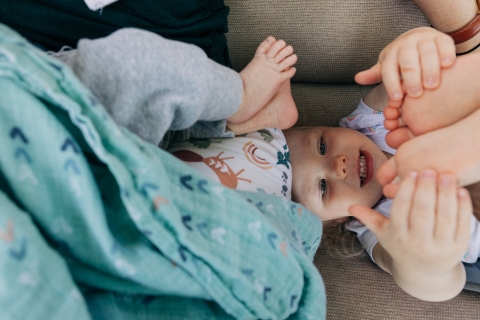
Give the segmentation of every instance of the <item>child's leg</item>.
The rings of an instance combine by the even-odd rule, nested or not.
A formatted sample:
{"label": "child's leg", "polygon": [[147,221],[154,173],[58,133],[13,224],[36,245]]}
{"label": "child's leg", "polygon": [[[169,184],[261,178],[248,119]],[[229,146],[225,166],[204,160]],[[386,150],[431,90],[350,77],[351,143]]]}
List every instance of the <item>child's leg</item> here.
{"label": "child's leg", "polygon": [[227,119],[230,124],[239,124],[248,120],[262,109],[277,93],[282,85],[291,79],[297,70],[292,67],[297,61],[297,57],[293,52],[292,46],[287,46],[284,40],[277,40],[272,37],[268,37],[258,47],[252,60],[240,73],[243,83],[243,92],[242,101],[238,112]]}
{"label": "child's leg", "polygon": [[[385,109],[385,128],[392,130],[387,136],[387,143],[392,147],[397,148],[403,143],[412,137],[418,135],[440,128],[450,125],[465,117],[475,110],[480,107],[480,83],[479,79],[480,69],[480,53],[472,53],[458,58],[453,66],[448,69],[443,70],[441,76],[441,85],[435,90],[425,90],[422,96],[417,98],[405,97],[401,110],[401,116],[398,109],[390,107]],[[397,128],[401,125],[406,127]]]}
{"label": "child's leg", "polygon": [[[478,10],[476,0],[437,0],[433,1],[429,0],[413,0],[414,3],[420,8],[435,29],[443,32],[448,33],[458,29],[468,24],[475,16]],[[468,51],[476,46],[480,43],[480,33],[472,38],[462,43],[456,43],[457,53],[462,53]]]}
{"label": "child's leg", "polygon": [[[167,130],[180,130],[190,127],[200,120],[207,121],[217,121],[232,117],[232,121],[243,122],[258,113],[277,93],[282,84],[293,76],[295,69],[290,67],[298,60],[290,46],[286,46],[285,42],[269,38],[260,45],[251,63],[239,74],[208,59],[204,52],[196,46],[165,39],[155,34],[141,30],[128,28],[120,30],[105,38],[93,40],[81,40],[77,49],[54,55],[69,65],[80,79],[102,103],[116,122],[148,141],[158,145]],[[288,108],[296,110],[295,104],[287,104]]]}

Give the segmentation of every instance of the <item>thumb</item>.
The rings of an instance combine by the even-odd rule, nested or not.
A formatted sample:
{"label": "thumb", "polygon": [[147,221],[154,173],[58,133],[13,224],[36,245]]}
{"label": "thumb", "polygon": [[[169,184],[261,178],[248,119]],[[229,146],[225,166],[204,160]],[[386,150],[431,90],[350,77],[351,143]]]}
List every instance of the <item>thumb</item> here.
{"label": "thumb", "polygon": [[395,162],[395,157],[393,157],[388,160],[379,168],[377,172],[376,177],[377,180],[380,185],[384,186],[391,182],[396,178],[397,174],[397,168]]}
{"label": "thumb", "polygon": [[381,69],[381,65],[382,64],[378,63],[377,64],[370,68],[371,69],[365,70],[360,72],[355,75],[355,80],[358,84],[367,85],[378,83],[382,81]]}
{"label": "thumb", "polygon": [[370,230],[378,236],[382,231],[384,229],[384,225],[390,220],[378,212],[366,206],[360,205],[354,205],[349,208],[350,214],[356,218]]}

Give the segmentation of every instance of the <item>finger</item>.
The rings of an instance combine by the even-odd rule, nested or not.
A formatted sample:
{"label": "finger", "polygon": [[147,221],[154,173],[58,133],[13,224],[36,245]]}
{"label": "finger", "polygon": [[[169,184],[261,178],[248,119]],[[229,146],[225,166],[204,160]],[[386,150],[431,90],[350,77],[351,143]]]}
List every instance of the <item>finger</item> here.
{"label": "finger", "polygon": [[382,81],[381,72],[381,64],[377,63],[377,64],[371,67],[370,69],[359,72],[355,75],[355,82],[362,85],[367,85],[379,83]]}
{"label": "finger", "polygon": [[389,106],[386,107],[383,112],[384,114],[385,119],[391,120],[395,120],[398,119],[401,115],[400,109],[398,108],[393,107],[389,105]]}
{"label": "finger", "polygon": [[276,40],[273,36],[269,36],[259,45],[256,51],[256,54],[266,54],[268,50],[276,41]]}
{"label": "finger", "polygon": [[397,168],[395,162],[395,157],[392,157],[383,164],[378,170],[376,174],[376,179],[380,185],[384,186],[394,180],[397,175]]}
{"label": "finger", "polygon": [[469,193],[465,188],[460,188],[457,193],[458,197],[458,218],[456,234],[456,240],[459,245],[466,248],[470,240],[470,227],[471,219],[473,212],[473,208],[471,198]]}
{"label": "finger", "polygon": [[455,177],[450,174],[443,174],[439,177],[438,190],[437,209],[435,230],[434,233],[436,239],[443,241],[452,242],[455,240],[457,225],[459,207],[457,201],[457,187]]}
{"label": "finger", "polygon": [[436,43],[431,41],[424,41],[419,44],[419,49],[421,69],[422,73],[423,84],[424,88],[429,89],[433,89],[439,86],[440,80],[440,58],[437,49]]}
{"label": "finger", "polygon": [[278,53],[281,50],[286,46],[286,42],[282,39],[276,41],[268,50],[266,54],[268,55],[266,56],[273,59]]}
{"label": "finger", "polygon": [[374,210],[369,207],[361,205],[354,205],[349,208],[350,214],[356,218],[370,230],[380,238],[383,230],[384,230],[386,225],[389,219],[384,216],[378,212]]}
{"label": "finger", "polygon": [[397,59],[397,55],[392,51],[382,62],[382,77],[383,83],[387,92],[389,99],[393,101],[402,101],[404,94],[401,84],[400,73],[399,65]]}
{"label": "finger", "polygon": [[392,205],[390,218],[392,226],[399,232],[404,233],[408,233],[409,229],[412,206],[415,193],[417,176],[418,176],[418,172],[412,170],[402,181],[395,197]]}
{"label": "finger", "polygon": [[278,52],[274,59],[274,60],[276,63],[280,63],[282,61],[287,57],[291,55],[292,55],[293,51],[294,51],[292,46],[290,45],[287,46]]}
{"label": "finger", "polygon": [[423,93],[423,88],[421,76],[421,70],[419,56],[417,48],[407,47],[402,49],[399,53],[398,64],[399,62],[400,71],[404,86],[405,86],[407,94],[411,97],[420,97]]}
{"label": "finger", "polygon": [[385,138],[388,145],[393,148],[398,149],[402,144],[415,137],[415,136],[408,127],[400,127],[396,129],[387,133],[386,138]]}
{"label": "finger", "polygon": [[280,71],[285,70],[290,67],[294,65],[297,62],[298,58],[296,54],[292,54],[284,59],[281,63],[278,64],[278,70]]}
{"label": "finger", "polygon": [[435,39],[437,46],[440,58],[440,63],[443,69],[444,68],[448,68],[452,66],[453,65],[456,58],[456,49],[455,44],[453,40],[454,39],[449,36],[445,35],[441,35]]}
{"label": "finger", "polygon": [[437,202],[437,190],[436,192],[437,182],[436,177],[437,175],[435,171],[431,169],[426,169],[421,172],[418,179],[416,190],[413,199],[413,204],[410,216],[410,231],[418,236],[418,237],[426,239],[431,239],[434,235],[436,206]]}
{"label": "finger", "polygon": [[396,195],[399,189],[400,185],[399,183],[390,183],[383,187],[383,192],[386,197],[391,199],[395,198]]}

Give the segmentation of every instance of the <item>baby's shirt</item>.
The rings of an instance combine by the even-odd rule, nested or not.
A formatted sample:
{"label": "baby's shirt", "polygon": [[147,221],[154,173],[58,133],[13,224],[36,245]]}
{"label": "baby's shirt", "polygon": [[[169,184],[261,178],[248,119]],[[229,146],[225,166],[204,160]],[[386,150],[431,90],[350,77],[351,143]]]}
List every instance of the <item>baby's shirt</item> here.
{"label": "baby's shirt", "polygon": [[203,139],[171,144],[167,151],[197,170],[205,176],[222,184],[227,187],[234,189],[272,194],[291,200],[291,182],[292,172],[289,151],[284,134],[280,129],[268,128],[233,138],[219,139]]}
{"label": "baby's shirt", "polygon": [[[369,107],[361,100],[352,114],[340,120],[340,126],[354,129],[366,135],[383,151],[391,154],[395,154],[396,150],[388,146],[385,139],[388,130],[383,126],[384,116],[382,112],[374,110]],[[373,248],[379,242],[375,234],[357,220],[352,220],[345,225],[347,229],[357,233],[357,237],[374,262],[372,254]],[[471,220],[470,241],[469,246],[462,259],[463,262],[472,263],[476,262],[480,253],[480,222],[472,215]],[[393,199],[382,199],[372,208],[385,216],[389,218]]]}

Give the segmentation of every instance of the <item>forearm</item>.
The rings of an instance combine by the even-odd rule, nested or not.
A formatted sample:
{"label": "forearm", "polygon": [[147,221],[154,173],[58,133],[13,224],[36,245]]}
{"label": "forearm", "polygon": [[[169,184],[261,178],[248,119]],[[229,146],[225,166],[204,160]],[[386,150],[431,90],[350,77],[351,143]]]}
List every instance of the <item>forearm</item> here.
{"label": "forearm", "polygon": [[[464,26],[474,18],[478,10],[476,0],[437,0],[433,1],[429,0],[412,0],[421,10],[425,15],[435,29],[444,32],[450,32],[458,29]],[[467,51],[479,43],[480,37],[479,33],[463,43],[458,43],[456,46],[458,53]]]}
{"label": "forearm", "polygon": [[375,110],[383,112],[383,111],[388,105],[388,96],[385,89],[383,83],[377,86],[368,92],[363,99],[363,102],[369,107]]}
{"label": "forearm", "polygon": [[477,9],[476,2],[473,0],[437,0],[433,1],[429,0],[412,0],[422,11],[433,26],[437,29],[443,32],[449,32],[457,29],[461,27],[471,20],[475,16]]}
{"label": "forearm", "polygon": [[417,269],[408,269],[395,262],[379,242],[373,249],[373,258],[379,267],[391,274],[396,284],[407,293],[414,297],[422,300],[435,302],[448,300],[458,295],[465,285],[466,277],[465,269],[460,261],[449,273],[437,274],[430,272],[421,272]]}

